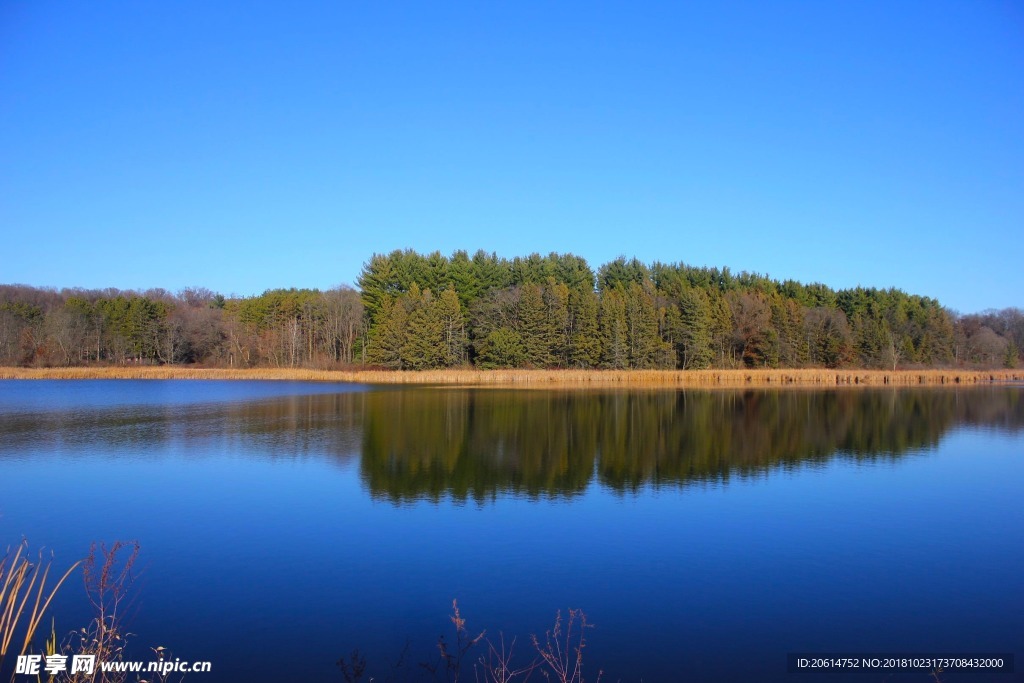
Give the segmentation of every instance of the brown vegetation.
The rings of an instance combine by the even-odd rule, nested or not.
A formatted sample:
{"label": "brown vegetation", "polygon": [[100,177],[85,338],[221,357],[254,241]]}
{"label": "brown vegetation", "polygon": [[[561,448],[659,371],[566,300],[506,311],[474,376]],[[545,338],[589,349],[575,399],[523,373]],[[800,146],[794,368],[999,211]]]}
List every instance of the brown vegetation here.
{"label": "brown vegetation", "polygon": [[[507,641],[500,633],[496,643],[485,636],[487,632],[481,631],[475,635],[469,631],[459,609],[457,601],[453,600],[451,620],[455,634],[454,642],[448,642],[443,634],[438,638],[436,659],[418,663],[422,680],[443,680],[454,683],[471,678],[478,683],[526,683],[536,671],[547,683],[585,683],[583,659],[587,644],[586,631],[593,628],[582,609],[570,609],[564,622],[560,609],[556,614],[553,628],[546,631],[543,640],[535,634],[530,638],[535,654],[522,657],[515,655],[516,638]],[[367,661],[358,648],[348,656],[340,658],[336,663],[346,683],[360,683],[367,671]],[[406,669],[409,646],[408,642],[401,655],[390,664],[391,672],[384,680],[413,680],[401,670]],[[600,682],[604,673],[599,670],[593,680]],[[486,651],[482,653],[476,651],[478,644]],[[369,681],[377,680],[370,676]]]}
{"label": "brown vegetation", "polygon": [[[72,633],[62,651],[80,655],[93,655],[96,662],[119,662],[124,660],[126,641],[129,635],[124,631],[123,614],[128,591],[134,581],[133,569],[140,551],[139,542],[117,541],[111,546],[93,544],[84,563],[83,576],[86,593],[96,615],[89,626]],[[127,672],[105,671],[98,666],[91,672],[72,673],[66,679],[67,683],[124,683],[129,680]],[[158,659],[163,660],[163,648],[153,650]]]}
{"label": "brown vegetation", "polygon": [[956,385],[1024,381],[1024,370],[973,371],[969,370],[837,370],[815,369],[713,370],[499,370],[445,369],[424,371],[370,370],[339,371],[292,368],[218,369],[174,366],[143,367],[0,368],[0,379],[188,379],[211,380],[281,380],[347,382],[363,384],[402,384],[521,387],[528,388],[559,387],[697,387],[702,388],[756,386],[869,386]]}
{"label": "brown vegetation", "polygon": [[[4,665],[7,654],[13,657],[29,654],[45,657],[64,657],[64,662],[74,656],[93,656],[95,665],[89,670],[65,670],[44,677],[51,683],[125,683],[129,678],[129,671],[107,671],[97,664],[124,661],[126,639],[130,636],[124,631],[122,614],[129,589],[134,580],[133,569],[139,553],[139,543],[118,541],[111,547],[93,544],[87,557],[72,564],[52,585],[48,583],[52,560],[46,560],[41,550],[35,563],[28,558],[28,541],[24,540],[0,558],[0,668]],[[57,592],[80,564],[83,568],[84,590],[96,614],[89,626],[72,631],[62,643],[58,643],[55,626],[51,624],[51,633],[40,651],[33,644],[36,633]],[[164,647],[152,648],[157,661],[163,661],[168,654]],[[158,672],[150,681],[164,683],[170,680],[166,672]],[[11,681],[22,677],[12,674]]]}
{"label": "brown vegetation", "polygon": [[[44,615],[58,590],[80,563],[75,563],[51,586],[47,585],[52,561],[45,560],[40,550],[37,562],[32,563],[28,557],[27,541],[23,541],[14,548],[9,548],[0,561],[0,666],[8,655],[22,655],[26,653]],[[15,638],[16,633],[22,636],[19,643]]]}

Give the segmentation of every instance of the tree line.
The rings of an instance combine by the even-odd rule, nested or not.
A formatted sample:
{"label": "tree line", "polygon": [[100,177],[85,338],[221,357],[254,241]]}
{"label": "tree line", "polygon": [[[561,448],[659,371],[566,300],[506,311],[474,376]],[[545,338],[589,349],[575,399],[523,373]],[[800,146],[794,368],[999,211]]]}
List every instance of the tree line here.
{"label": "tree line", "polygon": [[358,279],[359,289],[274,289],[253,297],[229,297],[198,287],[178,292],[68,289],[58,290],[17,285],[0,285],[0,363],[5,365],[182,364],[235,367],[340,367],[360,364],[401,370],[469,366],[484,368],[628,368],[849,367],[1017,367],[1024,344],[1024,311],[1014,308],[962,316],[943,307],[937,300],[892,289],[862,288],[835,290],[825,285],[776,280],[764,275],[674,263],[646,264],[622,257],[593,270],[583,258],[568,253],[502,258],[493,253],[456,251],[450,257],[399,250],[370,257]]}
{"label": "tree line", "polygon": [[205,289],[186,289],[176,294],[158,289],[143,292],[112,290],[54,290],[8,285],[0,287],[0,363],[9,365],[168,364],[196,364],[231,367],[285,367],[347,365],[357,361],[358,338],[365,330],[363,309],[359,294],[347,286],[325,291],[304,289],[270,290],[258,296],[229,299]]}
{"label": "tree line", "polygon": [[644,264],[635,259],[619,258],[593,271],[582,258],[569,254],[532,255],[509,260],[485,252],[424,255],[407,250],[372,256],[358,279],[366,312],[368,362],[392,368],[417,369],[469,364],[480,367],[603,368],[865,367],[872,368],[968,366],[1016,366],[1024,339],[1024,314],[1018,308],[961,317],[931,298],[891,289],[862,288],[834,290],[824,285],[775,280],[765,275],[672,263]]}

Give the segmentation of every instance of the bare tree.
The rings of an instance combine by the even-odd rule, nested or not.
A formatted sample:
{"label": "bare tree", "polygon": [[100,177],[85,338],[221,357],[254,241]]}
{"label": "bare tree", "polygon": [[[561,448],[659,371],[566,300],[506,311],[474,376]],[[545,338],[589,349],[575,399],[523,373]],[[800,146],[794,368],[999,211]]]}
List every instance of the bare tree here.
{"label": "bare tree", "polygon": [[363,306],[359,293],[350,287],[343,285],[322,293],[323,312],[322,321],[319,330],[320,346],[332,361],[348,364],[353,363],[355,344],[361,335],[364,316]]}
{"label": "bare tree", "polygon": [[884,360],[888,366],[890,363],[894,372],[897,368],[898,364],[903,357],[903,348],[899,341],[898,337],[890,330],[886,330],[884,342],[883,353]]}

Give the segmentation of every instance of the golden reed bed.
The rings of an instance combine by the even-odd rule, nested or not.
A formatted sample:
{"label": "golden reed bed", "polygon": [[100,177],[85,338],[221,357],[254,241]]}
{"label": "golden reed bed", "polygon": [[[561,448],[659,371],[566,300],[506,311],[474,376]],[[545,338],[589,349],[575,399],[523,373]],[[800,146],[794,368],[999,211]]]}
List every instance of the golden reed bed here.
{"label": "golden reed bed", "polygon": [[937,370],[900,370],[896,371],[803,369],[670,371],[666,370],[485,370],[455,369],[420,371],[336,371],[293,368],[211,369],[170,366],[153,367],[0,368],[0,379],[180,379],[289,380],[347,382],[367,384],[422,384],[480,386],[554,387],[620,386],[625,387],[685,387],[796,386],[972,385],[999,382],[1024,381],[1024,370],[977,371]]}

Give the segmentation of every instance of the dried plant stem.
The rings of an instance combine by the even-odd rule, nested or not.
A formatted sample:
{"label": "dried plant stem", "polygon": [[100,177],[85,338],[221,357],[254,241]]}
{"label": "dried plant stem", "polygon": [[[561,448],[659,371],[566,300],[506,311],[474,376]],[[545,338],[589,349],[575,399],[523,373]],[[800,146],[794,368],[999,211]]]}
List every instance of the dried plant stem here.
{"label": "dried plant stem", "polygon": [[539,388],[663,387],[686,388],[728,388],[758,386],[781,387],[968,385],[1024,381],[1024,370],[975,371],[969,370],[836,370],[820,369],[680,370],[495,370],[451,369],[418,371],[374,370],[337,371],[294,368],[219,369],[173,366],[140,367],[0,368],[0,379],[184,379],[325,381],[370,384],[418,384]]}
{"label": "dried plant stem", "polygon": [[[532,636],[532,642],[546,668],[543,672],[546,679],[553,679],[558,683],[584,683],[583,670],[583,651],[586,646],[586,629],[594,627],[588,623],[586,615],[581,609],[570,609],[568,620],[563,630],[562,616],[560,610],[556,615],[554,627],[546,633],[544,643],[540,642],[536,635]],[[603,672],[598,671],[597,680],[600,681]]]}
{"label": "dried plant stem", "polygon": [[[25,654],[45,614],[57,592],[74,570],[80,565],[81,561],[73,563],[51,588],[47,589],[52,559],[44,563],[41,551],[38,563],[32,564],[24,555],[27,548],[27,541],[22,541],[13,552],[10,548],[0,562],[0,666],[9,652],[19,656]],[[23,624],[24,630],[20,648],[15,652],[10,649],[16,633]]]}

